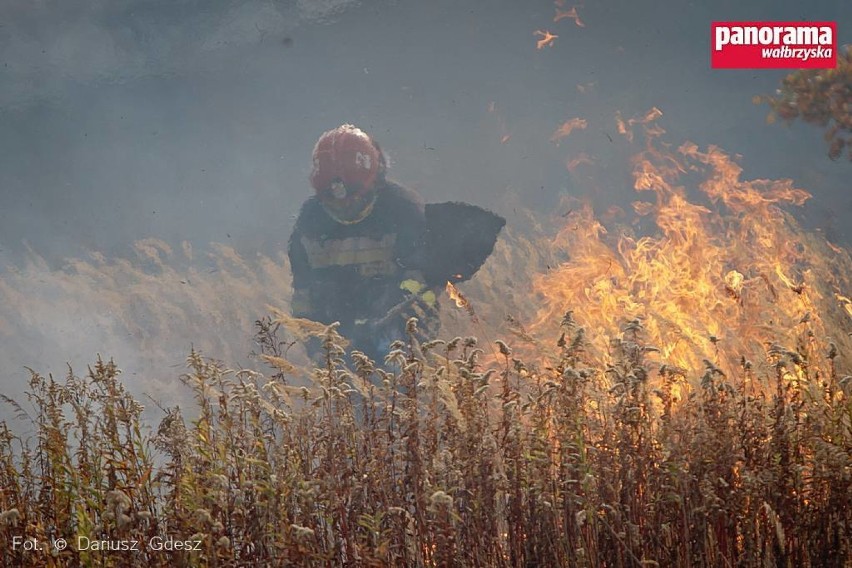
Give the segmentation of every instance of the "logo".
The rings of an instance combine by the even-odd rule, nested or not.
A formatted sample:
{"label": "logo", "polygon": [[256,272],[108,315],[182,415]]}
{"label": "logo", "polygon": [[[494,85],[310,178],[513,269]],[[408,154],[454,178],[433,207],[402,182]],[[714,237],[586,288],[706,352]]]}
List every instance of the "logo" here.
{"label": "logo", "polygon": [[711,67],[715,69],[816,68],[835,68],[837,60],[836,37],[836,22],[713,22],[711,26]]}
{"label": "logo", "polygon": [[356,152],[355,159],[355,163],[357,167],[369,170],[371,169],[371,157],[367,154],[365,154],[360,152]]}

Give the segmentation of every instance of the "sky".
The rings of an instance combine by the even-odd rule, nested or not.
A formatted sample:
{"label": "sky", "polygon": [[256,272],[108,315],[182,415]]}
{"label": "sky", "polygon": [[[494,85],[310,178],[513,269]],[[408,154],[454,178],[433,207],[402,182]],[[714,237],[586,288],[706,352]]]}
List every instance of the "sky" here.
{"label": "sky", "polygon": [[[282,251],[302,202],[312,193],[307,181],[313,144],[322,132],[349,121],[370,132],[389,154],[392,177],[420,191],[426,201],[461,200],[492,208],[509,218],[518,205],[551,213],[562,194],[589,198],[597,208],[631,201],[630,152],[617,135],[614,116],[637,117],[656,106],[668,142],[716,145],[737,156],[746,178],[789,178],[814,196],[796,215],[805,225],[822,230],[837,243],[852,244],[852,164],[830,161],[818,127],[766,123],[767,107],[753,105],[752,96],[773,93],[786,72],[771,70],[713,70],[709,64],[710,22],[720,20],[837,21],[840,45],[852,42],[852,4],[843,0],[797,1],[592,0],[576,7],[582,26],[569,17],[554,21],[557,5],[545,0],[472,0],[467,2],[399,0],[6,0],[0,3],[0,276],[25,262],[27,254],[37,254],[51,271],[76,256],[96,251],[109,257],[128,256],[133,243],[152,236],[177,247],[185,241],[200,250],[222,242],[247,255]],[[594,158],[594,181],[567,172],[565,162],[584,154]],[[550,139],[561,123],[576,117],[587,121],[587,127],[559,141]],[[537,29],[558,35],[551,45],[537,50]]]}
{"label": "sky", "polygon": [[[816,195],[806,210],[813,222],[824,221],[849,239],[848,230],[830,216],[852,211],[848,164],[827,161],[818,128],[764,124],[767,108],[753,105],[753,95],[772,93],[784,72],[711,70],[708,63],[709,23],[716,19],[837,20],[841,44],[849,40],[852,7],[842,1],[800,2],[595,2],[577,8],[584,28],[568,18],[553,23],[555,4],[543,1],[477,1],[459,9],[454,2],[374,1],[191,0],[5,0],[0,10],[0,242],[8,257],[27,243],[51,259],[90,249],[119,254],[138,238],[154,236],[173,242],[231,242],[245,249],[276,246],[285,240],[300,205],[311,190],[306,182],[312,145],[322,131],[350,121],[371,132],[391,154],[394,177],[422,191],[429,202],[456,198],[493,204],[511,190],[533,205],[568,186],[563,161],[572,152],[584,151],[607,161],[616,110],[628,117],[658,107],[674,144],[687,140],[741,154],[746,175],[789,177]],[[550,135],[566,118],[583,117],[591,124],[572,148],[550,142]],[[559,34],[551,47],[535,50],[536,29]],[[629,192],[629,179],[613,178],[611,194]]]}

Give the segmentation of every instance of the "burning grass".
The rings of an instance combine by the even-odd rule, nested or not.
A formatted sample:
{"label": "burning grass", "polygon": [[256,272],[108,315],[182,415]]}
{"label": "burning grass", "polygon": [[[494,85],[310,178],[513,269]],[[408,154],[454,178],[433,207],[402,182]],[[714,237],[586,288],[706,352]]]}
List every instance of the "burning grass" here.
{"label": "burning grass", "polygon": [[[112,362],[98,360],[83,377],[70,373],[62,380],[32,372],[27,405],[5,402],[33,426],[29,437],[0,425],[0,565],[186,566],[847,566],[852,560],[852,393],[850,328],[852,260],[846,250],[800,230],[782,205],[800,205],[808,195],[785,181],[741,180],[739,167],[721,151],[684,144],[672,152],[660,143],[656,112],[619,123],[626,139],[643,127],[648,146],[633,161],[638,200],[632,217],[605,224],[583,203],[569,203],[552,234],[534,217],[526,236],[507,232],[475,280],[447,290],[459,308],[442,311],[444,340],[418,341],[413,319],[408,340],[394,345],[382,368],[346,348],[336,329],[276,314],[255,322],[255,345],[270,370],[231,369],[192,350],[182,382],[195,401],[183,409],[163,404],[159,425],[152,429]],[[201,319],[209,329],[234,319],[237,329],[261,305],[279,303],[257,291],[287,287],[286,265],[262,258],[255,267],[224,248],[214,253],[215,276],[195,267],[175,268],[170,249],[154,241],[140,244],[138,264],[94,258],[53,273],[34,265],[0,283],[0,293],[37,315],[53,289],[112,308],[104,325],[135,330],[147,350]],[[326,353],[318,369],[304,369],[291,345],[317,335]],[[79,537],[110,543],[138,543],[135,551],[81,549]],[[165,536],[199,551],[156,548]],[[25,292],[26,275],[43,274],[47,284]],[[25,550],[21,538],[37,539],[42,551]],[[5,330],[20,328],[6,305]],[[52,545],[61,537],[71,545],[62,551]]]}
{"label": "burning grass", "polygon": [[[183,381],[196,395],[198,416],[189,422],[177,408],[169,408],[154,432],[140,422],[141,405],[126,393],[114,363],[98,361],[83,379],[70,373],[63,382],[32,373],[30,397],[35,435],[25,442],[3,427],[0,431],[0,555],[3,565],[212,566],[280,565],[427,566],[721,566],[845,566],[852,557],[852,379],[836,372],[837,350],[820,355],[830,372],[818,379],[811,374],[811,354],[793,349],[773,352],[766,362],[771,372],[760,376],[748,362],[727,374],[711,363],[693,372],[670,366],[658,367],[661,383],[652,385],[646,330],[637,321],[626,325],[612,346],[613,362],[603,369],[590,366],[583,330],[566,316],[545,368],[517,358],[508,344],[497,341],[498,362],[486,372],[479,362],[482,352],[473,338],[395,344],[387,371],[354,354],[351,368],[343,364],[341,341],[333,326],[322,332],[327,364],[315,370],[311,387],[289,387],[276,326],[260,325],[260,340],[277,377],[250,371],[231,371],[192,352]],[[78,536],[113,542],[138,542],[140,551],[78,551]],[[199,551],[154,550],[147,545],[166,535],[177,541],[200,542]],[[34,553],[13,545],[16,535],[37,539],[46,550]],[[672,391],[690,379],[700,385],[678,403]],[[60,537],[72,545],[60,552],[48,544]]]}
{"label": "burning grass", "polygon": [[717,147],[703,151],[688,142],[673,150],[660,140],[664,132],[655,124],[662,114],[655,108],[644,116],[618,121],[625,138],[632,142],[638,128],[646,147],[633,158],[634,189],[638,192],[631,216],[622,211],[604,223],[586,203],[567,200],[548,225],[559,229],[549,234],[538,219],[531,219],[531,230],[500,242],[488,264],[463,291],[478,309],[485,326],[478,328],[450,313],[444,315],[444,328],[456,334],[486,337],[485,328],[520,339],[516,349],[528,359],[542,362],[540,337],[560,336],[559,323],[567,311],[584,330],[590,362],[604,368],[612,364],[611,343],[630,320],[641,320],[649,344],[656,348],[653,361],[692,370],[701,369],[708,360],[728,374],[735,373],[744,357],[770,374],[772,366],[764,363],[771,351],[794,349],[809,352],[810,374],[824,377],[829,371],[823,354],[835,348],[845,369],[852,365],[852,337],[850,333],[852,259],[848,251],[801,229],[784,207],[800,207],[811,195],[786,180],[743,180],[741,166]]}

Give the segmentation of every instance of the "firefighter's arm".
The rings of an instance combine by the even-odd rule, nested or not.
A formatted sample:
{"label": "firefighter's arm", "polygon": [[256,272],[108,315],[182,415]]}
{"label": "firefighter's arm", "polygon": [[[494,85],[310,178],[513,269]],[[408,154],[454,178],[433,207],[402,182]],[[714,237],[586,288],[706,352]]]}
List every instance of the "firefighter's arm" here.
{"label": "firefighter's arm", "polygon": [[399,208],[397,222],[398,237],[396,247],[397,262],[404,272],[399,288],[416,297],[432,308],[435,303],[435,293],[427,288],[424,277],[427,262],[426,237],[427,231],[425,213],[425,207],[419,194],[400,186],[400,191],[404,193],[405,198]]}
{"label": "firefighter's arm", "polygon": [[399,263],[404,269],[403,278],[399,287],[408,293],[409,297],[430,308],[434,308],[436,301],[435,292],[427,287],[423,274],[425,270],[427,258],[426,252],[426,221],[422,201],[417,194],[412,193],[411,202],[407,204],[407,209],[400,215],[405,219],[400,224],[400,232],[398,244]]}

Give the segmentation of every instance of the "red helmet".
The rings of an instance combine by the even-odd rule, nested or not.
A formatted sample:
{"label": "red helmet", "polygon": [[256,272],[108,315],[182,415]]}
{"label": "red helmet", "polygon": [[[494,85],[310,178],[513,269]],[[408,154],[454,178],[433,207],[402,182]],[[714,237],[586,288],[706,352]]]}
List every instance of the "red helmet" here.
{"label": "red helmet", "polygon": [[370,192],[374,188],[379,177],[384,172],[384,156],[369,135],[351,124],[344,124],[321,135],[313,150],[313,167],[310,178],[311,185],[321,197],[332,197],[327,193],[332,192],[332,185],[338,186],[342,183],[346,194],[354,198]]}

